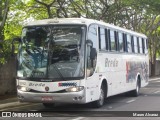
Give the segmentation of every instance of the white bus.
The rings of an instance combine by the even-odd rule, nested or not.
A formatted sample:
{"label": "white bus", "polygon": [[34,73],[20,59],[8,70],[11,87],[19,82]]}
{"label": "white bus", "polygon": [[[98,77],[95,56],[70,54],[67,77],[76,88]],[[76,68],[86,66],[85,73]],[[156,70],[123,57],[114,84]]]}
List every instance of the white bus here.
{"label": "white bus", "polygon": [[101,107],[104,103],[104,99],[110,96],[122,93],[127,92],[134,96],[138,96],[140,88],[145,86],[148,84],[149,74],[149,66],[147,38],[144,34],[142,34],[96,20],[81,18],[64,18],[58,19],[48,19],[31,22],[23,28],[22,33],[18,56],[17,83],[17,93],[20,102],[38,102],[43,103],[44,106],[49,107],[57,103],[75,103],[82,104],[92,102],[95,107]]}

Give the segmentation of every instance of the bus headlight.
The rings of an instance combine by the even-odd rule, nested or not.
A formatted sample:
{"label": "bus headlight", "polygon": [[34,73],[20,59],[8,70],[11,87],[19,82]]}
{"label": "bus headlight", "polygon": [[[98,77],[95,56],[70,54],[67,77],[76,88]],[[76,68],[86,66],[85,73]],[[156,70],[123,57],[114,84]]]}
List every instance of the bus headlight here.
{"label": "bus headlight", "polygon": [[31,90],[30,89],[26,87],[22,86],[18,86],[17,89],[23,91],[23,92],[27,92]]}
{"label": "bus headlight", "polygon": [[84,88],[84,86],[74,86],[76,87],[72,87],[65,89],[67,92],[78,92],[83,90]]}

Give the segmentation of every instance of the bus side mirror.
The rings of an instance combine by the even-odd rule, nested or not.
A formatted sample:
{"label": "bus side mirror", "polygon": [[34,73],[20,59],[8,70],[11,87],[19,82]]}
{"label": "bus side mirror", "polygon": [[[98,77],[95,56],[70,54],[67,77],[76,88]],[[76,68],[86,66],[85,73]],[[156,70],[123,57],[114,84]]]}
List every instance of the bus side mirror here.
{"label": "bus side mirror", "polygon": [[14,56],[15,52],[15,44],[20,44],[21,42],[21,38],[19,37],[15,37],[17,38],[13,38],[12,43],[12,56]]}
{"label": "bus side mirror", "polygon": [[90,59],[92,60],[96,59],[97,53],[96,48],[91,48],[90,55]]}
{"label": "bus side mirror", "polygon": [[89,47],[90,45],[91,50],[90,51],[90,59],[93,60],[96,58],[97,54],[96,48],[93,48],[93,42],[92,41],[88,39],[87,41],[86,39],[86,43]]}
{"label": "bus side mirror", "polygon": [[86,40],[86,44],[90,46],[93,46],[93,42],[90,40]]}

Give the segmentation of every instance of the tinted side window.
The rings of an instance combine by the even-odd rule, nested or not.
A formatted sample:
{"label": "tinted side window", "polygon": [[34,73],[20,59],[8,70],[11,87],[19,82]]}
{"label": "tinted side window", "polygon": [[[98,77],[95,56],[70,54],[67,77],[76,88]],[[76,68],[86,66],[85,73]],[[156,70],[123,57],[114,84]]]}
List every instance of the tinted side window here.
{"label": "tinted side window", "polygon": [[144,39],[145,49],[145,53],[148,53],[148,40],[146,39]]}
{"label": "tinted side window", "polygon": [[134,46],[134,40],[133,36],[131,36],[131,40],[132,52],[135,53]]}
{"label": "tinted side window", "polygon": [[93,43],[93,48],[97,48],[95,49],[98,50],[98,42],[97,37],[98,39],[97,34],[97,26],[95,25],[91,25],[89,28],[88,35],[88,39],[92,41]]}
{"label": "tinted side window", "polygon": [[128,33],[127,35],[127,44],[128,52],[131,53],[132,51],[131,38],[131,37]]}
{"label": "tinted side window", "polygon": [[116,49],[115,36],[115,32],[112,30],[110,30],[110,43],[111,51],[115,51]]}
{"label": "tinted side window", "polygon": [[138,53],[138,46],[137,41],[137,37],[134,36],[133,38],[134,40],[134,49],[135,53]]}
{"label": "tinted side window", "polygon": [[105,33],[105,29],[104,28],[100,28],[100,37],[99,35],[100,39],[99,37],[100,45],[100,49],[102,50],[106,50],[106,44]]}
{"label": "tinted side window", "polygon": [[142,40],[142,38],[139,38],[139,43],[140,53],[143,53]]}
{"label": "tinted side window", "polygon": [[119,43],[119,47],[118,47],[120,52],[124,52],[123,37],[123,33],[119,32],[118,33]]}
{"label": "tinted side window", "polygon": [[90,26],[89,27],[88,36],[88,40],[91,40],[90,43],[91,44],[87,44],[86,49],[87,53],[86,51],[87,57],[87,62],[86,60],[87,64],[87,77],[91,76],[91,74],[92,76],[95,70],[97,58],[97,53],[96,49],[97,51],[99,47],[98,42],[98,26],[96,25],[92,25]]}

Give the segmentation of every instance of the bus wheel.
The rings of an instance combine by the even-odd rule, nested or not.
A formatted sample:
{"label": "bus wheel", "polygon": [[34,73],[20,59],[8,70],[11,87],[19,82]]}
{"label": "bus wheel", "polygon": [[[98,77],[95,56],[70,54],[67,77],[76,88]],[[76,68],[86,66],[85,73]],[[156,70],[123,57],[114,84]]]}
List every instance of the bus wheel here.
{"label": "bus wheel", "polygon": [[47,108],[53,108],[55,105],[55,103],[43,103],[43,105]]}
{"label": "bus wheel", "polygon": [[98,100],[94,102],[93,101],[93,106],[97,108],[102,107],[104,103],[105,99],[105,89],[104,91],[105,87],[102,85],[101,87],[99,100]]}
{"label": "bus wheel", "polygon": [[140,80],[138,80],[136,85],[136,89],[132,91],[131,90],[131,94],[134,98],[135,97],[139,96],[140,86]]}

